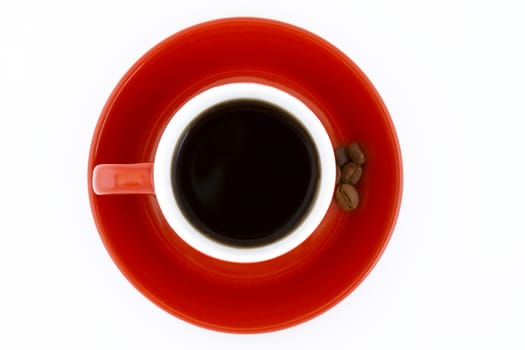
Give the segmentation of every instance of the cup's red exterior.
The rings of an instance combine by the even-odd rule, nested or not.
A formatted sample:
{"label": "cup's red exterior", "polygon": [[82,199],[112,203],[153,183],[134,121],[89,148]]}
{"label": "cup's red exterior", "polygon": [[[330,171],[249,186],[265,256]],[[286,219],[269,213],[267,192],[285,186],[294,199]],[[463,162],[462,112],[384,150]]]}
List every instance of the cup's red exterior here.
{"label": "cup's red exterior", "polygon": [[154,163],[137,163],[133,164],[98,164],[93,168],[92,183],[93,191],[98,195],[131,194],[155,194],[153,174]]}
{"label": "cup's red exterior", "polygon": [[[357,66],[339,50],[322,39],[302,29],[276,21],[252,18],[231,18],[204,23],[184,30],[166,39],[143,56],[125,75],[114,90],[102,112],[93,137],[88,168],[88,185],[92,211],[101,237],[111,256],[122,272],[138,290],[163,309],[191,323],[216,330],[243,333],[270,331],[294,325],[314,317],[340,301],[359,285],[380,257],[394,228],[400,205],[402,189],[402,168],[400,148],[390,116],[375,88]],[[307,241],[289,253],[269,261],[245,264],[225,262],[203,255],[178,238],[163,218],[154,195],[142,194],[97,196],[92,187],[93,168],[99,164],[153,163],[157,143],[164,128],[175,111],[191,97],[208,88],[227,82],[257,82],[277,87],[299,98],[317,114],[324,125],[335,147],[357,141],[362,147],[367,157],[362,179],[358,186],[361,197],[359,209],[345,213],[333,203],[321,224]]]}

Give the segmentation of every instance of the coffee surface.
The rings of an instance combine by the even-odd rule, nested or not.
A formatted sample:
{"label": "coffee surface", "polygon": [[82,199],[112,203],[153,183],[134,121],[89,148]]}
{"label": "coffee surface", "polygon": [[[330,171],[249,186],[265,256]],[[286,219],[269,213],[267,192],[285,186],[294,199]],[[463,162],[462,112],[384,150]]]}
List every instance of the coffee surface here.
{"label": "coffee surface", "polygon": [[185,216],[194,227],[214,240],[233,246],[260,246],[277,240],[285,235],[302,221],[315,195],[319,174],[319,159],[312,140],[307,132],[297,120],[279,107],[257,100],[234,100],[219,104],[202,113],[187,129],[174,154],[172,165],[172,182],[175,196]]}

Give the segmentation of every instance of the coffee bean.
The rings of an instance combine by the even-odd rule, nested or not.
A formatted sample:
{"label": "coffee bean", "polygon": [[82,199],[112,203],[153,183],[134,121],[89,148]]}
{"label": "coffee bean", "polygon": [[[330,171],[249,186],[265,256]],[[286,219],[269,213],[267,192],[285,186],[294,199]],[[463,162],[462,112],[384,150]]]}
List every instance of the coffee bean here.
{"label": "coffee bean", "polygon": [[349,184],[340,184],[336,187],[335,194],[335,201],[343,210],[347,211],[354,210],[359,204],[359,194],[353,185]]}
{"label": "coffee bean", "polygon": [[351,184],[355,184],[358,183],[362,175],[362,167],[359,165],[352,162],[348,162],[343,168],[341,172],[341,180],[340,178],[341,183]]}
{"label": "coffee bean", "polygon": [[336,182],[334,183],[339,184],[341,180],[341,171],[339,167],[337,165],[336,168]]}
{"label": "coffee bean", "polygon": [[366,158],[364,154],[359,145],[355,142],[354,142],[349,146],[347,148],[347,152],[350,159],[355,163],[359,165],[365,164]]}
{"label": "coffee bean", "polygon": [[342,147],[338,147],[335,151],[335,155],[336,161],[337,166],[341,167],[345,164],[350,160],[350,156],[349,158],[347,147],[343,146],[340,146]]}

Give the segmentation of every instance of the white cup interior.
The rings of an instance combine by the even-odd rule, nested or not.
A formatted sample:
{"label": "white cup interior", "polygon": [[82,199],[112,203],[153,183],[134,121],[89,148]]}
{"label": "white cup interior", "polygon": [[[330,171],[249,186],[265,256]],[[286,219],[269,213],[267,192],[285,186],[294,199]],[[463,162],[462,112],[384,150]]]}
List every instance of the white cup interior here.
{"label": "white cup interior", "polygon": [[[318,118],[305,104],[295,97],[274,87],[256,83],[231,83],[210,88],[190,99],[175,113],[163,132],[156,152],[154,164],[154,184],[157,201],[165,218],[176,234],[192,247],[209,256],[222,260],[241,263],[259,262],[272,259],[284,254],[297,247],[311,235],[323,219],[331,203],[335,184],[336,170],[333,148],[326,130]],[[171,173],[174,152],[189,125],[204,112],[215,105],[228,101],[239,99],[252,99],[264,101],[285,110],[299,122],[310,135],[319,157],[319,179],[317,189],[309,209],[302,221],[289,233],[282,238],[269,244],[255,247],[237,247],[224,244],[210,238],[196,229],[185,217],[173,193]]]}

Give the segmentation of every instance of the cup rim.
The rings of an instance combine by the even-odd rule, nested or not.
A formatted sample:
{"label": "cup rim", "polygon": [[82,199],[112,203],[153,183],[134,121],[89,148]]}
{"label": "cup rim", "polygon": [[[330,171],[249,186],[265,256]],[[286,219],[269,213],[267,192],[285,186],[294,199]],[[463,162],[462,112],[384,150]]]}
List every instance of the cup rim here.
{"label": "cup rim", "polygon": [[[240,263],[253,263],[273,259],[294,249],[306,240],[315,230],[324,217],[331,203],[335,184],[335,158],[331,141],[323,125],[317,116],[300,100],[286,92],[265,84],[250,82],[237,82],[214,86],[201,92],[190,99],[176,111],[162,133],[156,152],[153,172],[156,197],[163,215],[176,234],[192,247],[209,256],[222,260]],[[247,99],[260,100],[277,106],[285,110],[298,123],[302,125],[311,138],[318,157],[319,167],[319,178],[314,197],[310,203],[308,211],[296,227],[280,239],[265,245],[254,247],[236,247],[218,242],[199,232],[183,214],[182,209],[174,194],[171,172],[174,152],[188,127],[205,111],[221,103],[239,99]]]}
{"label": "cup rim", "polygon": [[[102,111],[92,139],[87,172],[87,184],[93,217],[102,241],[114,262],[130,283],[160,308],[192,324],[219,331],[235,333],[258,333],[278,330],[302,323],[328,310],[352,292],[367,276],[382,254],[393,232],[401,204],[403,172],[400,147],[392,120],[378,92],[357,65],[330,43],[305,30],[286,23],[260,18],[226,18],[201,23],[174,34],[150,50],[131,67],[114,89]],[[322,112],[324,124],[334,145],[338,146],[352,140],[360,140],[367,157],[366,174],[360,182],[361,198],[359,209],[345,214],[333,204],[314,234],[296,249],[275,259],[257,263],[230,263],[211,258],[197,251],[175,236],[159,212],[158,204],[152,195],[98,196],[93,193],[92,180],[94,166],[103,163],[133,163],[153,161],[156,144],[160,136],[155,128],[165,123],[175,109],[195,93],[218,84],[241,81],[268,83],[303,99],[312,110]],[[200,60],[195,57],[196,52],[207,57],[213,56],[215,60]]]}

